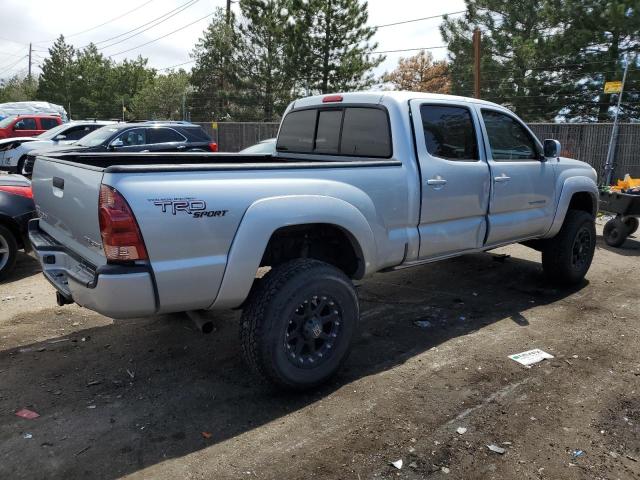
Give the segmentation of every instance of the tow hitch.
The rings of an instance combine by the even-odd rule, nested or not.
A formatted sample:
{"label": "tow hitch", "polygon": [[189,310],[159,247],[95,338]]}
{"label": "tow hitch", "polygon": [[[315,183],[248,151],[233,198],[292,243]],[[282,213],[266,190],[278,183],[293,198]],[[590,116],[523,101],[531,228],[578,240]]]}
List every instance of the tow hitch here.
{"label": "tow hitch", "polygon": [[73,300],[65,296],[59,292],[56,292],[56,301],[58,306],[63,306],[65,305],[74,303]]}

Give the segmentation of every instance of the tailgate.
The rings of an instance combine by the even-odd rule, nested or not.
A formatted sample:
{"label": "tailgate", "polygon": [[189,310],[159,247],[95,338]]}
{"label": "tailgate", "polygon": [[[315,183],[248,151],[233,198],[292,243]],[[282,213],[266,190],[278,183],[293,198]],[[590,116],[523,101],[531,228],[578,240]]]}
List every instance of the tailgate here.
{"label": "tailgate", "polygon": [[67,162],[51,161],[44,157],[39,157],[34,167],[32,182],[32,188],[37,211],[40,218],[39,227],[66,247],[96,267],[106,264],[100,233],[98,211],[99,192],[103,174],[103,170]]}

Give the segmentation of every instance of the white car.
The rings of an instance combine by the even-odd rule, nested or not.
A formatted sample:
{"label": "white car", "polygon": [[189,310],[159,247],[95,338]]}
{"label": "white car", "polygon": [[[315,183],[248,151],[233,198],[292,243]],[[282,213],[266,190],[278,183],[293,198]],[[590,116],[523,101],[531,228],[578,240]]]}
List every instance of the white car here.
{"label": "white car", "polygon": [[82,120],[84,121],[74,121],[62,124],[47,131],[36,137],[23,137],[11,138],[0,140],[0,170],[5,170],[14,173],[22,173],[22,169],[27,155],[30,151],[37,150],[45,150],[62,145],[71,144],[82,138],[89,133],[103,126],[116,123],[117,122],[111,121]]}

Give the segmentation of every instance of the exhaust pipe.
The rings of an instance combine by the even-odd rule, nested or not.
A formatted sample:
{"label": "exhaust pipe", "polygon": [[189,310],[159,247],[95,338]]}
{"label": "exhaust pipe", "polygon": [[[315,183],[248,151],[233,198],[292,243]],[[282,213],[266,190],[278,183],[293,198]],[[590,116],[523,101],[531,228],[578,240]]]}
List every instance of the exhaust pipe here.
{"label": "exhaust pipe", "polygon": [[63,306],[65,305],[74,303],[72,299],[70,299],[59,292],[56,292],[56,302],[58,306]]}
{"label": "exhaust pipe", "polygon": [[186,313],[189,318],[193,321],[197,329],[201,331],[204,334],[208,334],[212,333],[214,329],[214,325],[212,319],[204,317],[199,311],[187,311]]}

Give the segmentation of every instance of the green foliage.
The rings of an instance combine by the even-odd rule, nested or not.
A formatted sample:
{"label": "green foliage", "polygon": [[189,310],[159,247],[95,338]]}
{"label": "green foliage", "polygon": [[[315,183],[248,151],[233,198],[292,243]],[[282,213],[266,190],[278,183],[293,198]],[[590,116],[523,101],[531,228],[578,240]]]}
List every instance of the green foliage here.
{"label": "green foliage", "polygon": [[507,106],[529,121],[551,120],[560,118],[571,121],[586,121],[607,120],[612,112],[610,107],[615,98],[603,94],[604,80],[620,79],[624,55],[637,67],[640,29],[637,0],[630,2],[622,0],[466,0],[467,12],[464,17],[446,18],[441,27],[443,38],[448,45],[452,83],[452,93],[471,96],[473,92],[473,68],[472,33],[475,28],[482,30],[481,83],[481,97]]}
{"label": "green foliage", "polygon": [[73,99],[72,93],[74,76],[74,61],[76,52],[72,45],[67,44],[62,34],[49,50],[49,56],[44,60],[38,86],[38,97],[43,100],[62,105],[66,108],[70,105]]}
{"label": "green foliage", "polygon": [[293,0],[293,8],[295,24],[292,49],[300,58],[298,65],[305,65],[302,77],[303,84],[309,91],[321,93],[365,89],[375,83],[371,70],[384,60],[384,56],[377,56],[372,53],[377,47],[377,43],[370,43],[376,29],[366,26],[368,19],[368,4],[359,0]]}
{"label": "green foliage", "polygon": [[171,72],[165,75],[160,75],[148,81],[145,85],[135,96],[132,103],[132,112],[136,119],[152,119],[150,120],[162,119],[181,120],[184,116],[183,107],[185,103],[185,99],[189,86],[189,76],[183,69],[176,72]]}
{"label": "green foliage", "polygon": [[0,103],[8,102],[29,101],[37,99],[37,94],[38,84],[36,79],[30,79],[26,77],[22,78],[15,76],[0,85]]}
{"label": "green foliage", "polygon": [[293,41],[296,37],[293,32],[291,10],[293,0],[240,0],[240,7],[243,17],[239,28],[246,47],[242,55],[241,62],[244,69],[243,74],[247,89],[251,94],[247,99],[255,102],[260,109],[258,120],[272,121],[282,112],[293,95],[293,89],[299,73],[294,56],[290,55],[293,48]]}
{"label": "green foliage", "polygon": [[243,87],[241,62],[245,51],[245,45],[238,31],[234,26],[236,18],[232,15],[228,25],[225,10],[218,8],[211,22],[196,45],[191,55],[195,62],[191,77],[193,91],[189,98],[194,120],[208,121],[213,120],[235,119],[254,116],[256,109],[250,108],[247,116],[247,107],[241,104],[238,100]]}

